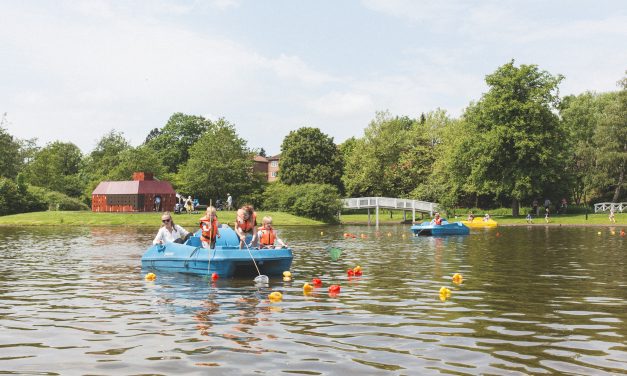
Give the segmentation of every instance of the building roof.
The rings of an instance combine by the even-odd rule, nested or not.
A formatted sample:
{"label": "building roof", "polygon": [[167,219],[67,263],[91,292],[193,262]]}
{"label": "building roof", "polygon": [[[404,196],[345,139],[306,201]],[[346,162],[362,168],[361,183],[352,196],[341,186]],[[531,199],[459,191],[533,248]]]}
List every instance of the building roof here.
{"label": "building roof", "polygon": [[262,156],[258,155],[257,155],[252,159],[256,162],[268,163],[268,159]]}
{"label": "building roof", "polygon": [[176,194],[171,185],[168,181],[141,180],[143,181],[104,181],[99,184],[92,193],[92,195],[125,194]]}

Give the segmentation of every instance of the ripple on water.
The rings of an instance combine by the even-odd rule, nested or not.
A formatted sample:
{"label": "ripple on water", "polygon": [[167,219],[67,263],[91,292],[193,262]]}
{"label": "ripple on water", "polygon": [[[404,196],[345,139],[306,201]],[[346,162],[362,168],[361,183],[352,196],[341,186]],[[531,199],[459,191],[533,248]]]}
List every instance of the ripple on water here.
{"label": "ripple on water", "polygon": [[[68,374],[101,373],[175,374],[216,372],[220,374],[277,373],[319,375],[355,374],[396,375],[449,373],[468,374],[618,374],[627,369],[624,284],[613,281],[625,269],[625,255],[612,243],[596,243],[593,229],[553,228],[504,228],[498,240],[490,231],[474,232],[468,237],[434,238],[411,238],[407,226],[384,227],[379,238],[372,227],[339,227],[313,228],[285,228],[280,233],[296,250],[292,271],[294,280],[289,284],[272,277],[268,288],[254,288],[251,279],[210,281],[203,277],[158,273],[155,282],[145,282],[138,261],[154,233],[139,229],[0,229],[0,257],[11,262],[0,263],[0,324],[4,330],[0,343],[0,371],[4,373],[51,373]],[[325,284],[308,296],[302,295],[302,283],[319,276]],[[348,279],[345,270],[361,264],[365,275]],[[340,296],[330,297],[326,289],[331,282],[342,285]],[[343,251],[337,262],[330,259],[327,246],[341,247]],[[284,293],[281,303],[269,303],[267,295],[274,290]],[[343,232],[367,235],[366,239],[343,240]],[[451,282],[453,273],[462,273],[465,279],[459,287]],[[438,295],[441,287],[450,288],[451,296],[443,302]]]}

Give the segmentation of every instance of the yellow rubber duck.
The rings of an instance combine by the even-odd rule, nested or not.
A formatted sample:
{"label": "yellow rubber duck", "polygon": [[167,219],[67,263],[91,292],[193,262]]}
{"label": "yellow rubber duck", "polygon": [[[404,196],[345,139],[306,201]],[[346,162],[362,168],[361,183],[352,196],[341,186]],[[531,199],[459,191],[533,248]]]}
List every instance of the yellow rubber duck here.
{"label": "yellow rubber duck", "polygon": [[462,275],[458,273],[455,273],[452,278],[453,283],[457,284],[458,285],[462,283],[463,279]]}
{"label": "yellow rubber duck", "polygon": [[313,290],[313,286],[308,283],[304,283],[303,288],[303,293],[306,295],[310,294]]}
{"label": "yellow rubber duck", "polygon": [[441,288],[439,291],[439,296],[441,301],[444,301],[451,297],[451,290],[445,287],[441,287]]}
{"label": "yellow rubber duck", "polygon": [[156,275],[153,273],[149,273],[145,275],[145,280],[148,281],[154,281],[156,279]]}
{"label": "yellow rubber duck", "polygon": [[268,297],[270,301],[274,302],[278,302],[282,300],[282,295],[280,292],[276,291],[271,293],[270,293]]}

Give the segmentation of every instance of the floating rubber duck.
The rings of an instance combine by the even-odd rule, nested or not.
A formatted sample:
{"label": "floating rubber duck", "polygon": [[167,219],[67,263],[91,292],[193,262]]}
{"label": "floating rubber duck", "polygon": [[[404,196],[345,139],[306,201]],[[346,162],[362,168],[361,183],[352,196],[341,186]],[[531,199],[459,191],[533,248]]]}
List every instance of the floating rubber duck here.
{"label": "floating rubber duck", "polygon": [[391,231],[390,233],[389,231],[387,234],[388,237],[391,237],[392,235]]}
{"label": "floating rubber duck", "polygon": [[148,281],[154,281],[156,279],[156,275],[153,273],[149,273],[145,275],[145,280]]}
{"label": "floating rubber duck", "polygon": [[341,285],[330,285],[328,289],[330,295],[331,294],[339,294],[341,289],[340,286]]}
{"label": "floating rubber duck", "polygon": [[452,278],[453,283],[457,284],[458,285],[462,283],[463,279],[462,275],[458,273],[455,273]]}
{"label": "floating rubber duck", "polygon": [[596,234],[601,235],[602,235],[602,232],[600,231]]}
{"label": "floating rubber duck", "polygon": [[624,229],[620,231],[620,236],[623,237],[625,236],[625,230]]}
{"label": "floating rubber duck", "polygon": [[364,239],[368,238],[367,234],[360,234],[360,236],[363,240]]}
{"label": "floating rubber duck", "polygon": [[215,281],[219,279],[219,275],[218,274],[214,272],[215,273],[212,273],[211,278],[214,282]]}
{"label": "floating rubber duck", "polygon": [[291,281],[291,277],[292,275],[290,271],[284,271],[283,274],[283,280],[287,282],[287,281]]}
{"label": "floating rubber duck", "polygon": [[347,275],[350,277],[354,276],[355,274],[353,269],[348,269],[347,271]]}
{"label": "floating rubber duck", "polygon": [[500,237],[501,236],[500,232],[496,232],[496,237]]}
{"label": "floating rubber duck", "polygon": [[322,286],[322,282],[321,279],[317,278],[313,278],[312,280],[312,285],[313,283],[314,287],[317,287]]}
{"label": "floating rubber duck", "polygon": [[270,293],[268,297],[270,301],[274,302],[278,302],[282,300],[282,295],[280,292],[276,291],[271,293]]}
{"label": "floating rubber duck", "polygon": [[321,230],[320,235],[323,236],[324,234],[323,230],[322,232]]}
{"label": "floating rubber duck", "polygon": [[310,294],[312,292],[313,288],[313,286],[308,283],[304,283],[303,288],[303,293],[306,295]]}
{"label": "floating rubber duck", "polygon": [[357,276],[361,276],[362,274],[362,270],[360,266],[359,265],[354,268],[353,269],[354,275]]}
{"label": "floating rubber duck", "polygon": [[441,287],[441,288],[439,291],[439,296],[441,301],[444,301],[451,297],[451,290],[445,287]]}

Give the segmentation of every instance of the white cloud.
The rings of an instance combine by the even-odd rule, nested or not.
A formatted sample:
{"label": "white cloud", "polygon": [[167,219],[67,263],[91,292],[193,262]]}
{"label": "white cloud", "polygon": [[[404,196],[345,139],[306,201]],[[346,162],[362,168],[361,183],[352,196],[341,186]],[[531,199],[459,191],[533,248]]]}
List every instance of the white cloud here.
{"label": "white cloud", "polygon": [[332,92],[321,97],[309,101],[308,106],[318,113],[325,115],[342,116],[372,111],[373,106],[373,102],[370,96],[366,94],[346,92]]}

